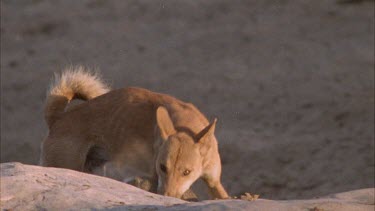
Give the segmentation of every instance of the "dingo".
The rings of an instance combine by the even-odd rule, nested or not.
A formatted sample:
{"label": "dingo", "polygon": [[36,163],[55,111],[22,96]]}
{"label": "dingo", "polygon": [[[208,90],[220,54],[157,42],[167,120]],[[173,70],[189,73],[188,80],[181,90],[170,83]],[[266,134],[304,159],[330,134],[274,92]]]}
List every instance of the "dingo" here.
{"label": "dingo", "polygon": [[[110,91],[98,77],[80,67],[69,69],[56,78],[49,91],[45,108],[45,117],[49,130],[49,134],[42,144],[41,165],[45,166],[67,168],[75,170],[98,174],[117,179],[123,180],[130,176],[149,175],[155,185],[154,191],[160,194],[180,198],[198,178],[202,178],[209,188],[212,197],[221,199],[229,196],[220,182],[221,170],[221,163],[216,139],[214,134],[216,119],[210,123],[200,111],[192,104],[183,102],[168,95],[153,92],[140,88],[127,88]],[[66,108],[69,102],[75,99],[82,99],[86,102]]]}

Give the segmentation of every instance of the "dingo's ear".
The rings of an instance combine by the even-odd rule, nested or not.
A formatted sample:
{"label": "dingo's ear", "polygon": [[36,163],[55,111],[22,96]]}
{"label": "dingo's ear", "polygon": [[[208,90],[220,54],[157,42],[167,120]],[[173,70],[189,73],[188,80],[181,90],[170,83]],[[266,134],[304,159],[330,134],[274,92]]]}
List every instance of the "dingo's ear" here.
{"label": "dingo's ear", "polygon": [[160,106],[159,108],[158,106],[156,117],[157,120],[157,124],[159,128],[161,136],[163,140],[167,140],[169,136],[175,134],[176,132],[175,128],[166,108],[162,106]]}
{"label": "dingo's ear", "polygon": [[200,142],[210,136],[214,135],[215,128],[217,120],[217,119],[216,117],[212,123],[211,123],[205,128],[195,136],[195,138],[196,142]]}

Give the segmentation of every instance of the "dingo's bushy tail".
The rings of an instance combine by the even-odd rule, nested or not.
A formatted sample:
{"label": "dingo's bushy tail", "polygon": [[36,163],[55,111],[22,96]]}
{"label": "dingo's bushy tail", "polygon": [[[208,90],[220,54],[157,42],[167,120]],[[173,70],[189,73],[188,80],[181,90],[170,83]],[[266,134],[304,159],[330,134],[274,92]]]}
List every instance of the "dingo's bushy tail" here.
{"label": "dingo's bushy tail", "polygon": [[50,129],[53,124],[64,112],[67,105],[70,101],[74,99],[89,100],[106,93],[111,90],[99,77],[98,75],[88,70],[81,66],[76,67],[72,67],[65,70],[60,74],[56,74],[54,79],[47,94],[47,101],[45,107],[45,119]]}

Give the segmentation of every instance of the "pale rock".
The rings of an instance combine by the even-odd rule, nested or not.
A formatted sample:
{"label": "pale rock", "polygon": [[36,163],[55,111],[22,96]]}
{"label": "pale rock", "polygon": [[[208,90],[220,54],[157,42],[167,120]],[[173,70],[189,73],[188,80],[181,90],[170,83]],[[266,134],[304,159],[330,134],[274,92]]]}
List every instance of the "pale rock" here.
{"label": "pale rock", "polygon": [[237,199],[223,200],[210,200],[198,202],[188,202],[178,199],[159,195],[147,192],[127,184],[106,178],[65,169],[40,167],[18,163],[1,163],[1,210],[95,210],[208,210],[286,210],[291,211],[304,210],[309,211],[332,210],[345,210],[349,211],[364,210],[372,211],[375,209],[374,188],[364,189],[336,194],[320,198],[305,200],[291,200],[279,201],[263,199],[258,199],[254,201],[241,200]]}

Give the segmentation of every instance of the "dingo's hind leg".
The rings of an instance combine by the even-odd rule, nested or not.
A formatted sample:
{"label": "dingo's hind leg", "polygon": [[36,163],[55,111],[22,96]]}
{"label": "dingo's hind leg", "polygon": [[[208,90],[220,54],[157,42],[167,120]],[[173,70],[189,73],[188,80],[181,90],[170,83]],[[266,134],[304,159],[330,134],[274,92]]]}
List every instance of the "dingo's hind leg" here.
{"label": "dingo's hind leg", "polygon": [[83,142],[65,137],[67,138],[56,140],[58,139],[53,139],[47,138],[43,144],[42,148],[41,161],[42,166],[52,167],[65,168],[79,171],[83,171],[86,158],[89,149],[89,145],[80,144]]}
{"label": "dingo's hind leg", "polygon": [[104,148],[97,146],[91,146],[89,150],[86,157],[84,167],[84,172],[93,173],[97,171],[97,169],[101,169],[102,170],[102,174],[100,175],[106,176],[106,166],[105,164],[110,160],[108,154]]}

